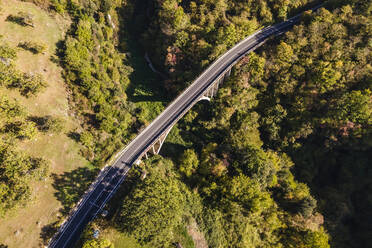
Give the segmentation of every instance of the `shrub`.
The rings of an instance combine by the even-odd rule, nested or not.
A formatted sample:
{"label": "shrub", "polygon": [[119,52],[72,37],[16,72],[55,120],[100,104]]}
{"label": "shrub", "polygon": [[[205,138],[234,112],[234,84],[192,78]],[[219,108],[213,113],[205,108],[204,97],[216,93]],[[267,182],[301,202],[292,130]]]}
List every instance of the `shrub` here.
{"label": "shrub", "polygon": [[88,131],[83,132],[80,136],[80,141],[84,146],[88,147],[92,147],[94,142],[94,138],[92,134]]}
{"label": "shrub", "polygon": [[30,117],[29,120],[30,120],[36,124],[39,131],[43,132],[47,132],[60,133],[63,129],[64,125],[63,119],[50,116],[45,116],[43,117]]}
{"label": "shrub", "polygon": [[0,45],[0,58],[7,59],[15,59],[17,57],[16,50],[6,45]]}
{"label": "shrub", "polygon": [[13,64],[6,65],[6,60],[3,64],[0,59],[0,86],[4,86],[10,88],[18,88],[21,94],[22,95],[28,97],[32,95],[35,95],[43,90],[47,85],[46,83],[39,74],[33,75],[35,74],[22,73],[17,70]]}
{"label": "shrub", "polygon": [[18,47],[20,47],[33,53],[36,54],[42,53],[46,51],[47,47],[44,43],[40,43],[32,41],[25,41],[27,42],[22,42],[18,44]]}
{"label": "shrub", "polygon": [[4,59],[4,61],[0,63],[0,86],[4,86],[8,87],[13,84],[18,79],[19,75],[15,68],[13,64],[8,63],[7,59]]}
{"label": "shrub", "polygon": [[9,15],[6,20],[12,22],[16,23],[23,26],[29,26],[34,27],[33,16],[30,14],[23,12],[18,12],[18,14],[16,15]]}
{"label": "shrub", "polygon": [[22,140],[25,139],[32,139],[36,136],[37,132],[37,129],[34,123],[26,121],[16,121],[14,122],[10,122],[5,125],[2,131],[14,137]]}
{"label": "shrub", "polygon": [[67,6],[67,1],[61,0],[51,0],[52,8],[57,12],[61,14],[64,14],[66,10]]}
{"label": "shrub", "polygon": [[20,89],[21,96],[22,95],[28,97],[32,95],[35,95],[43,90],[47,85],[46,83],[39,74],[35,75],[24,73],[15,83]]}

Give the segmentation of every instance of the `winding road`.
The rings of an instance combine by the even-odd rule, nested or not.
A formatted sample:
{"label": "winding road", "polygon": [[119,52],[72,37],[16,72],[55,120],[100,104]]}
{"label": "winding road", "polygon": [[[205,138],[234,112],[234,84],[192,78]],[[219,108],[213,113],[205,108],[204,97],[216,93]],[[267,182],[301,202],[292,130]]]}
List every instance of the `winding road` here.
{"label": "winding road", "polygon": [[104,168],[100,173],[95,181],[84,195],[77,205],[52,239],[49,244],[49,248],[58,248],[73,247],[86,225],[99,213],[121,184],[125,179],[128,172],[134,163],[143,156],[144,152],[150,147],[186,113],[193,105],[197,103],[209,87],[219,78],[227,73],[243,56],[252,51],[262,44],[271,37],[279,35],[292,28],[300,19],[300,14],[281,23],[261,29],[255,33],[240,42],[224,54],[211,65],[180,95],[148,126],[123,150],[116,156],[117,158],[113,165]]}

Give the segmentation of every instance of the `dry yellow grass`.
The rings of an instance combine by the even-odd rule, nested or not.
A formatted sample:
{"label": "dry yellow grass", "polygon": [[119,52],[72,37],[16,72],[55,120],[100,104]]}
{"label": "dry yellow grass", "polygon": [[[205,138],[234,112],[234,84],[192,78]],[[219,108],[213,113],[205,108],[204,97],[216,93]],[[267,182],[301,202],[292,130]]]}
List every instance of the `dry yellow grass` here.
{"label": "dry yellow grass", "polygon": [[[42,74],[48,85],[45,91],[35,97],[27,98],[23,97],[15,90],[0,88],[0,94],[5,94],[12,98],[18,99],[31,115],[43,116],[47,114],[65,119],[65,132],[60,134],[40,134],[33,140],[25,142],[19,144],[19,149],[31,154],[43,157],[51,161],[51,172],[57,174],[87,165],[86,161],[79,155],[79,145],[69,138],[65,133],[79,127],[77,122],[69,113],[66,87],[61,74],[61,68],[50,60],[55,51],[57,41],[62,40],[70,22],[59,16],[51,16],[45,11],[30,3],[12,0],[0,0],[0,36],[13,47],[17,46],[19,42],[31,40],[44,42],[49,47],[44,54],[36,54],[20,49],[17,54],[18,58],[16,62],[17,68],[22,71]],[[6,244],[9,248],[30,247],[41,247],[40,234],[42,227],[57,220],[58,211],[61,205],[54,196],[55,190],[52,185],[52,178],[48,178],[46,181],[34,183],[32,201],[25,207],[14,211],[4,219],[0,219],[0,244]],[[24,27],[4,20],[10,14],[17,14],[20,10],[32,14],[34,18],[35,27]]]}

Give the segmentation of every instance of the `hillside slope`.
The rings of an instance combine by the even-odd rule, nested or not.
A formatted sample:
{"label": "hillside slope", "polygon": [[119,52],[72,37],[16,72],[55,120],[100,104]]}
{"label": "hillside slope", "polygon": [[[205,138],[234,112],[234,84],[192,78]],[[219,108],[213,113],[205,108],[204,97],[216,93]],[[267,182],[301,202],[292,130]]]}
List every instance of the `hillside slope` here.
{"label": "hillside slope", "polygon": [[[1,42],[16,50],[17,57],[14,61],[15,68],[21,72],[33,74],[40,74],[47,84],[46,88],[35,96],[26,97],[21,95],[16,89],[7,87],[0,87],[0,97],[5,96],[9,99],[14,99],[22,106],[29,117],[42,117],[49,116],[56,119],[60,119],[63,124],[63,130],[59,132],[44,132],[40,131],[31,139],[16,140],[16,147],[24,154],[42,158],[48,161],[51,176],[40,182],[32,182],[30,186],[31,190],[31,202],[27,202],[25,206],[21,205],[7,213],[0,221],[0,242],[11,248],[22,247],[40,247],[41,235],[47,230],[47,226],[58,220],[59,211],[61,204],[54,195],[55,193],[53,175],[58,174],[87,165],[87,161],[79,154],[80,146],[66,135],[79,127],[78,123],[71,114],[68,103],[69,94],[66,88],[59,64],[53,61],[57,48],[57,43],[64,38],[65,33],[70,24],[69,20],[57,15],[52,16],[43,10],[30,3],[12,0],[1,0],[0,5],[0,28]],[[32,15],[35,27],[23,26],[6,19],[10,15],[16,15],[22,11]],[[27,41],[33,41],[45,44],[46,48],[45,53],[35,54],[18,46],[18,44]]]}

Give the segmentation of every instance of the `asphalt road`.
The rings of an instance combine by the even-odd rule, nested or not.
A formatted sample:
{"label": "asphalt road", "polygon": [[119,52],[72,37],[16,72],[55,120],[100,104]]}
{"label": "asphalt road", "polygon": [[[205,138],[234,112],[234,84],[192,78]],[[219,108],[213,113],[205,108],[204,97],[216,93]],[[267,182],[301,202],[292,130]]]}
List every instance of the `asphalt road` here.
{"label": "asphalt road", "polygon": [[211,84],[228,70],[246,54],[252,51],[266,41],[270,37],[279,35],[291,28],[300,19],[299,15],[287,20],[287,21],[265,28],[248,37],[236,45],[219,58],[210,66],[179,96],[146,128],[120,153],[115,163],[101,172],[94,183],[91,186],[89,191],[85,194],[67,220],[60,228],[49,244],[50,248],[59,248],[72,247],[79,237],[85,227],[102,209],[107,202],[116,191],[119,186],[124,180],[133,163],[142,156],[145,151],[167,130],[173,126],[176,121],[180,118],[196,103]]}

